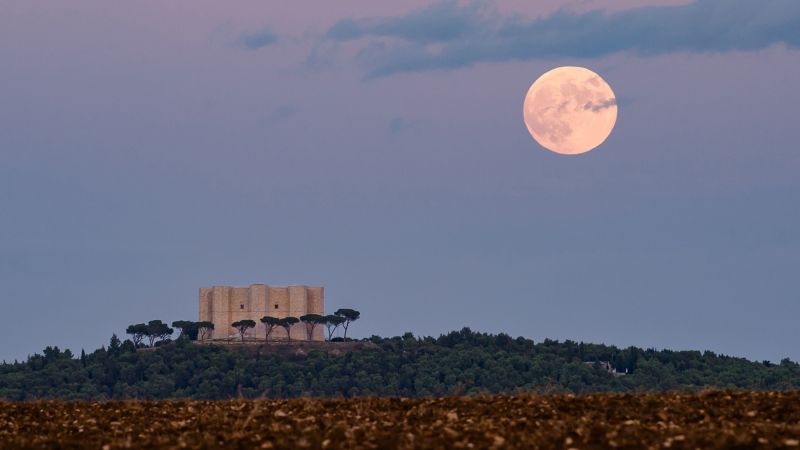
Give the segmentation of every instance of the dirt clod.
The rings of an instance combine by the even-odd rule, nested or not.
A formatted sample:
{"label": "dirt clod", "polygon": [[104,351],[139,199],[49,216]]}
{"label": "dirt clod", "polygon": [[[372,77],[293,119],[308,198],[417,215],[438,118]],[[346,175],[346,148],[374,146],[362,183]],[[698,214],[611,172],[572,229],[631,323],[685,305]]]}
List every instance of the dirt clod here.
{"label": "dirt clod", "polygon": [[383,398],[266,400],[122,402],[0,402],[0,449],[97,448],[107,450],[127,448],[214,448],[437,449],[441,448],[548,449],[558,448],[597,449],[677,448],[682,449],[765,448],[800,448],[800,392],[706,392],[691,394],[634,394],[574,396],[549,396],[527,395],[405,399]]}

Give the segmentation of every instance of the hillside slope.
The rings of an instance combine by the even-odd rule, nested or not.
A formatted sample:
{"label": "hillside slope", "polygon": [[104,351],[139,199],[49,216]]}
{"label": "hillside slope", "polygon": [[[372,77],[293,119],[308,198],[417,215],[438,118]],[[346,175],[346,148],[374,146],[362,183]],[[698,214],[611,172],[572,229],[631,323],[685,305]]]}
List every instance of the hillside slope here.
{"label": "hillside slope", "polygon": [[[764,390],[800,389],[800,365],[787,359],[776,365],[698,351],[645,350],[633,347],[622,349],[612,346],[547,340],[538,344],[523,338],[478,333],[465,329],[435,338],[416,338],[409,334],[402,337],[368,339],[371,348],[343,353],[315,350],[298,354],[282,352],[260,352],[180,341],[151,351],[135,351],[132,342],[113,339],[110,345],[80,357],[50,347],[24,362],[0,365],[0,398],[19,400],[55,398],[66,399],[160,399],[175,398],[220,399],[240,396],[277,398],[307,396],[435,396],[455,394],[534,392],[542,393],[637,392],[643,391],[698,390],[709,388]],[[614,374],[586,362],[607,361],[625,375]]]}

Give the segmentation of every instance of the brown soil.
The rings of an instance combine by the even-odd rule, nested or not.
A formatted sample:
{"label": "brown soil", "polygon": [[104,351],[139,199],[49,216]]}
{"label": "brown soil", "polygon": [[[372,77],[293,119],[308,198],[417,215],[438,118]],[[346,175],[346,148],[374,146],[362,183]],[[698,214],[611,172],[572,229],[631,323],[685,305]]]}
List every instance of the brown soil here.
{"label": "brown soil", "polygon": [[432,449],[451,448],[532,449],[669,448],[673,449],[758,448],[800,448],[800,393],[709,392],[696,394],[462,397],[431,399],[368,398],[332,400],[314,399],[246,401],[80,402],[46,402],[0,403],[0,448],[102,448],[265,448]]}

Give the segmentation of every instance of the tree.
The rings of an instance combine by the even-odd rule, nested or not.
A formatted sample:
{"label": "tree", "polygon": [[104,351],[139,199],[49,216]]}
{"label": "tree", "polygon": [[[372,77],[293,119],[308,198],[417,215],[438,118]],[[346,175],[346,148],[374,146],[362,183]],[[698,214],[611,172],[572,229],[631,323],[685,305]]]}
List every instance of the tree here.
{"label": "tree", "polygon": [[149,341],[149,346],[153,348],[156,339],[163,340],[170,336],[175,331],[160,320],[153,320],[148,322],[147,327],[146,325],[147,330],[145,334]]}
{"label": "tree", "polygon": [[[536,344],[528,339],[481,333],[464,329],[433,338],[403,334],[393,337],[371,337],[372,347],[378,349],[348,352],[346,358],[324,357],[288,358],[270,351],[257,357],[252,353],[208,346],[191,345],[183,339],[181,345],[167,345],[157,352],[135,352],[132,340],[125,340],[119,348],[119,356],[114,356],[115,342],[91,352],[78,351],[80,358],[73,360],[70,352],[51,347],[22,361],[0,365],[0,398],[17,401],[44,399],[81,400],[161,399],[182,398],[222,399],[237,397],[256,398],[266,391],[274,397],[319,396],[421,396],[462,394],[513,393],[524,389],[534,392],[572,392],[578,394],[597,392],[636,392],[660,390],[696,391],[712,387],[722,389],[736,385],[741,390],[800,390],[800,365],[789,360],[767,364],[705,352],[656,350],[548,340]],[[596,361],[628,369],[629,375],[622,376],[592,369],[590,364]],[[774,397],[782,410],[792,407],[796,400],[791,393]]]}
{"label": "tree", "polygon": [[120,355],[121,342],[119,338],[118,338],[116,334],[113,334],[110,340],[109,346],[108,350],[110,354],[116,355]]}
{"label": "tree", "polygon": [[328,333],[328,338],[329,342],[332,338],[332,335],[335,331],[345,320],[344,318],[336,315],[328,315],[324,317],[324,325],[326,326]]}
{"label": "tree", "polygon": [[202,321],[197,323],[198,336],[201,341],[206,339],[210,337],[214,329],[214,323],[207,321]]}
{"label": "tree", "polygon": [[183,337],[185,334],[185,329],[189,327],[190,321],[179,320],[177,321],[173,321],[171,325],[172,325],[172,327],[179,330],[179,338]]}
{"label": "tree", "polygon": [[277,326],[281,326],[281,319],[274,317],[268,316],[264,316],[260,320],[265,326],[265,341],[269,342],[269,337],[273,330]]}
{"label": "tree", "polygon": [[179,329],[180,333],[179,338],[185,337],[191,340],[196,340],[198,333],[198,322],[190,321],[179,320],[172,323],[172,327]]}
{"label": "tree", "polygon": [[131,334],[133,342],[136,347],[140,345],[145,336],[147,335],[148,329],[147,325],[143,323],[128,326],[126,330],[126,334]]}
{"label": "tree", "polygon": [[120,349],[121,353],[134,353],[136,352],[136,348],[132,341],[129,339],[127,339],[121,343]]}
{"label": "tree", "polygon": [[317,314],[307,314],[298,318],[305,324],[307,333],[307,337],[309,341],[313,339],[313,333],[316,326],[325,322],[325,318],[321,315]]}
{"label": "tree", "polygon": [[343,318],[344,320],[342,325],[344,330],[344,339],[347,340],[347,331],[350,324],[360,318],[360,312],[352,309],[342,308],[344,309],[339,309],[334,313],[335,315]]}
{"label": "tree", "polygon": [[245,319],[233,323],[232,326],[238,330],[240,334],[242,342],[244,342],[244,337],[247,330],[256,326],[255,321],[249,319]]}
{"label": "tree", "polygon": [[298,318],[291,316],[290,316],[280,319],[279,325],[283,327],[286,330],[288,339],[291,343],[291,339],[290,330],[291,326],[299,322]]}

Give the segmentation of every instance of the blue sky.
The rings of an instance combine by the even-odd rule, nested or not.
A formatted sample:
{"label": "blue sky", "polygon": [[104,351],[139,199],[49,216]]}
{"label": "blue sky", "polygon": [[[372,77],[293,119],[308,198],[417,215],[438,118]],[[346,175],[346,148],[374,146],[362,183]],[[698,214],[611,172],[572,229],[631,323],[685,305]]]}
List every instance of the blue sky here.
{"label": "blue sky", "polygon": [[[0,281],[4,290],[0,320],[0,359],[23,358],[47,345],[92,349],[134,322],[196,317],[198,287],[216,284],[291,283],[324,285],[328,310],[351,306],[363,312],[353,335],[437,334],[464,326],[541,340],[545,337],[663,348],[709,350],[760,359],[800,358],[800,302],[796,271],[800,264],[800,188],[797,125],[800,3],[785,0],[672,2],[578,1],[383,4],[350,0],[333,4],[189,1],[113,4],[90,0],[59,5],[14,1],[4,3],[0,24]],[[618,127],[600,148],[575,158],[545,152],[531,139],[522,121],[522,99],[539,74],[559,65],[583,65],[603,75],[619,97]]]}

